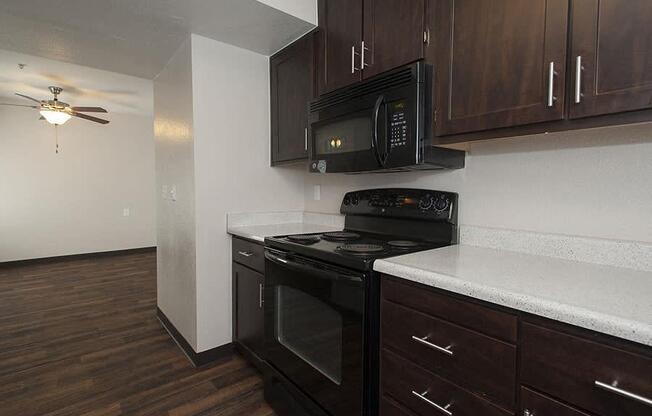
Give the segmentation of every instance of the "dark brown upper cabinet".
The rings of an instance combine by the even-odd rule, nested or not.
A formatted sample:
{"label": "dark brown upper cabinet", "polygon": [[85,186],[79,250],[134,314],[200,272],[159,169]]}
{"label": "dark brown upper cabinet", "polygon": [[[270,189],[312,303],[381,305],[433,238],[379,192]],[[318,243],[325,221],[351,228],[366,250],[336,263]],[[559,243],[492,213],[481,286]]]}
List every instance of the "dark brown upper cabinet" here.
{"label": "dark brown upper cabinet", "polygon": [[319,85],[319,93],[323,94],[354,83],[386,71],[424,58],[424,43],[427,39],[425,28],[425,0],[319,0],[319,24],[321,32],[318,63]]}
{"label": "dark brown upper cabinet", "polygon": [[363,77],[367,78],[400,66],[424,58],[424,43],[428,41],[428,34],[425,30],[425,0],[364,0],[363,17],[364,34],[361,49],[364,53],[364,60],[360,60],[363,64]]}
{"label": "dark brown upper cabinet", "polygon": [[434,95],[436,112],[435,131],[437,135],[447,135],[563,119],[565,101],[567,32],[568,22],[568,0],[482,0],[476,1],[454,0],[433,0],[429,19],[433,24],[435,41],[429,52],[429,61],[434,62],[435,72]]}
{"label": "dark brown upper cabinet", "polygon": [[570,106],[570,118],[576,118],[642,109],[652,107],[652,0],[572,0],[571,68],[573,83],[572,99]]}
{"label": "dark brown upper cabinet", "polygon": [[354,83],[361,80],[360,63],[360,48],[362,40],[362,22],[363,0],[320,0],[318,9],[319,19],[319,58],[318,62],[319,68],[318,72],[319,76],[318,86],[320,95]]}
{"label": "dark brown upper cabinet", "polygon": [[271,165],[298,161],[306,159],[308,155],[307,131],[308,125],[308,104],[314,95],[314,34],[310,33],[271,57],[270,62],[271,129]]}

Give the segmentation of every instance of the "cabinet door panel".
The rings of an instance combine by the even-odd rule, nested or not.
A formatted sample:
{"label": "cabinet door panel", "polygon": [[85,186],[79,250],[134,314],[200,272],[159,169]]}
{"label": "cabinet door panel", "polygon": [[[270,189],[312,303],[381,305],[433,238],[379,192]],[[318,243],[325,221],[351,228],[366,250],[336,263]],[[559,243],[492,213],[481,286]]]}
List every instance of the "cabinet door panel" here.
{"label": "cabinet door panel", "polygon": [[[564,114],[564,102],[568,7],[568,0],[435,0],[436,51],[435,80],[437,112],[436,131],[438,135],[451,134],[527,124],[562,119]],[[549,90],[551,86],[554,99],[549,105]],[[550,79],[551,62],[555,73]]]}
{"label": "cabinet door panel", "polygon": [[320,52],[318,67],[319,79],[318,85],[320,95],[354,83],[361,79],[360,62],[360,56],[356,55],[352,66],[352,47],[359,54],[362,38],[362,0],[319,0]]}
{"label": "cabinet door panel", "polygon": [[235,331],[235,340],[260,356],[262,355],[264,331],[264,326],[263,321],[264,317],[262,299],[262,292],[264,280],[263,275],[236,263],[233,263],[233,279],[235,299],[236,304],[235,309],[236,316],[234,321],[236,326]]}
{"label": "cabinet door panel", "polygon": [[313,50],[314,38],[310,33],[270,58],[271,108],[271,122],[272,164],[303,159],[307,158],[307,139],[306,130],[308,126],[308,103],[313,97],[313,78],[314,60]]}
{"label": "cabinet door panel", "polygon": [[425,0],[364,0],[364,37],[365,45],[369,50],[365,51],[365,64],[362,76],[366,78],[423,58],[424,42],[423,38],[424,26]]}
{"label": "cabinet door panel", "polygon": [[[634,110],[652,107],[652,0],[573,0],[572,13],[572,67],[574,87],[570,110],[570,117],[574,118]],[[578,81],[581,96],[575,96]],[[581,57],[580,73],[578,77],[578,57]]]}

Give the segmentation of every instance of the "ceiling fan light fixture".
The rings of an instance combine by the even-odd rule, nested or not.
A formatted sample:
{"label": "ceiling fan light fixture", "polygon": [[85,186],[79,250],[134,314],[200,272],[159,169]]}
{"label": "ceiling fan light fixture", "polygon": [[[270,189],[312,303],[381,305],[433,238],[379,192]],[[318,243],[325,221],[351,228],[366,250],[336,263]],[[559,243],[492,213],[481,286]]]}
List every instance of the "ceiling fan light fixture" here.
{"label": "ceiling fan light fixture", "polygon": [[66,112],[53,110],[41,110],[40,113],[50,124],[57,125],[62,125],[68,121],[72,116]]}

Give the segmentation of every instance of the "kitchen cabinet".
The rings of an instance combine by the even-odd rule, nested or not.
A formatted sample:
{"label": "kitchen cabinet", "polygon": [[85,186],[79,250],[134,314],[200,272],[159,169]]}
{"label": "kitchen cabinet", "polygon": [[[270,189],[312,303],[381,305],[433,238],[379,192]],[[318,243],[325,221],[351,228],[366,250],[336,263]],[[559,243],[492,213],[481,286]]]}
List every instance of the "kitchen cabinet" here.
{"label": "kitchen cabinet", "polygon": [[314,95],[314,33],[310,33],[274,55],[270,59],[271,160],[273,165],[304,160],[308,158],[308,142],[307,138],[308,120],[308,104]]}
{"label": "kitchen cabinet", "polygon": [[319,24],[321,34],[319,38],[319,54],[317,71],[319,78],[319,93],[324,94],[397,67],[424,58],[424,43],[427,39],[425,29],[425,0],[319,0]]}
{"label": "kitchen cabinet", "polygon": [[572,0],[571,69],[574,83],[570,108],[570,117],[575,118],[620,112],[652,107],[652,1],[646,0]]}
{"label": "kitchen cabinet", "polygon": [[436,31],[431,60],[435,68],[435,105],[436,109],[435,130],[437,135],[446,135],[555,120],[564,119],[568,11],[568,0],[485,0],[475,1],[453,0],[435,0],[433,10],[433,26]]}
{"label": "kitchen cabinet", "polygon": [[264,313],[263,309],[264,301],[264,249],[262,245],[238,238],[234,236],[232,241],[233,251],[232,275],[233,311],[233,337],[235,344],[245,352],[246,356],[256,363],[264,357],[263,351],[264,335]]}
{"label": "kitchen cabinet", "polygon": [[389,276],[381,276],[381,416],[446,414],[467,415],[521,415],[592,416],[645,416],[652,412],[652,348],[505,308]]}
{"label": "kitchen cabinet", "polygon": [[359,65],[360,48],[362,40],[362,22],[363,0],[320,0],[318,6],[319,32],[318,81],[319,93],[323,94],[354,83],[361,80],[361,75]]}

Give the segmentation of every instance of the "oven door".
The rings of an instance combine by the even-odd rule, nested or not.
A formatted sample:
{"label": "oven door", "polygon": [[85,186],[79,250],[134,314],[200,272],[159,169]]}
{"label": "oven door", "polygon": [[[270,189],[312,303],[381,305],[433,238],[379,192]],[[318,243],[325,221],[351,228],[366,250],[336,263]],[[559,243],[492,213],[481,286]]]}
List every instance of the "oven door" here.
{"label": "oven door", "polygon": [[363,385],[365,282],[364,275],[300,257],[291,256],[274,250],[266,249],[265,340],[268,362],[332,416],[353,416],[362,414],[363,398]]}

